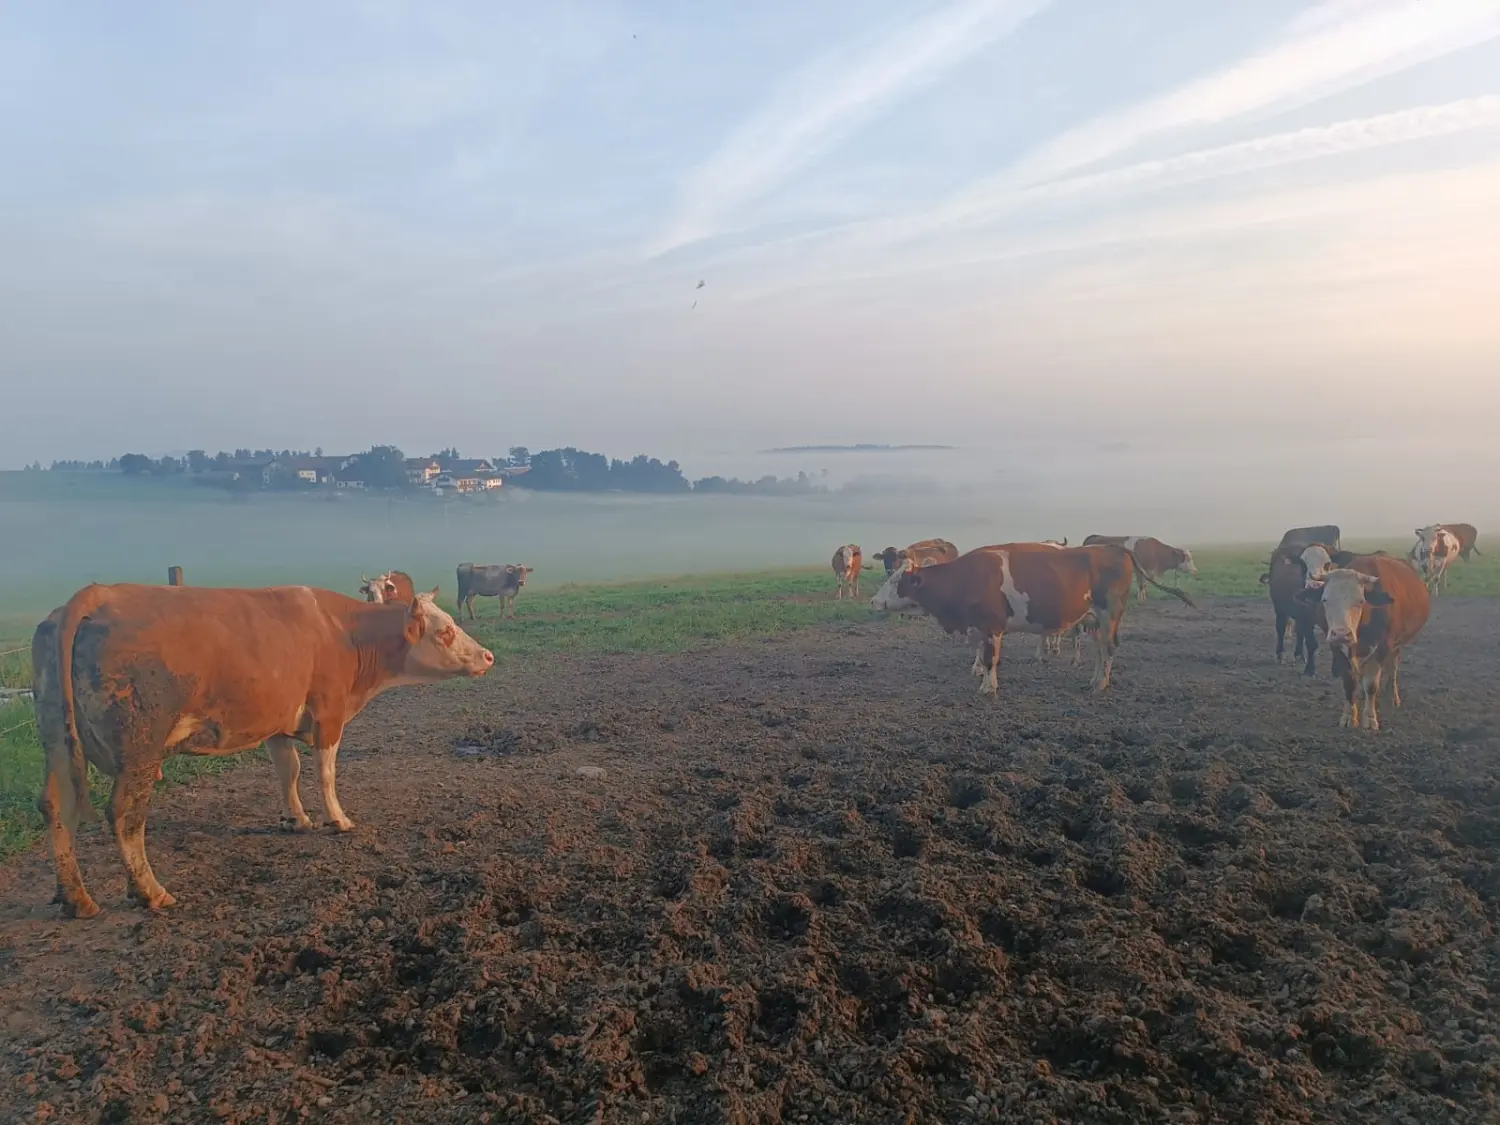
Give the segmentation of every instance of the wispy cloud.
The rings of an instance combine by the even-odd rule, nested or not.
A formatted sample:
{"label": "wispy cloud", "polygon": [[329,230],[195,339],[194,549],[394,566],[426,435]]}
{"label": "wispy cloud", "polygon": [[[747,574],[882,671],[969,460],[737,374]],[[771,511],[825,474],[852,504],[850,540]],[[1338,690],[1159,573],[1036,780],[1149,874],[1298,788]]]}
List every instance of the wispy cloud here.
{"label": "wispy cloud", "polygon": [[862,53],[824,60],[748,120],[705,163],[686,176],[677,209],[650,250],[653,257],[716,234],[735,209],[762,196],[885,107],[981,52],[1048,5],[1051,0],[961,0],[900,28]]}

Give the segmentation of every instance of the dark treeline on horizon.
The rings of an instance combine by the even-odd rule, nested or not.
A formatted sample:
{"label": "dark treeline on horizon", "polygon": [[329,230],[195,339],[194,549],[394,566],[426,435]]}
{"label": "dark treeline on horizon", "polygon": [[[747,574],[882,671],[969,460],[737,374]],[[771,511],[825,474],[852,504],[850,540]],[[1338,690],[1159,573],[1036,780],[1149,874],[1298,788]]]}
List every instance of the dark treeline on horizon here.
{"label": "dark treeline on horizon", "polygon": [[342,462],[342,467],[330,473],[330,479],[364,488],[391,490],[416,488],[413,462],[435,462],[446,472],[457,469],[488,475],[525,474],[514,481],[531,490],[569,492],[690,493],[787,496],[813,493],[822,490],[805,471],[783,479],[770,474],[755,480],[711,476],[690,482],[677,462],[639,454],[627,461],[569,446],[532,453],[525,447],[512,447],[506,455],[489,458],[464,458],[452,447],[421,458],[409,458],[396,446],[380,445],[348,456],[326,457],[321,447],[312,451],[238,448],[212,455],[197,449],[182,457],[152,457],[130,452],[107,460],[54,460],[47,470],[37,461],[25,471],[117,472],[132,477],[166,477],[191,473],[203,483],[233,489],[259,489],[290,491],[321,487],[297,476],[298,468],[314,462]]}

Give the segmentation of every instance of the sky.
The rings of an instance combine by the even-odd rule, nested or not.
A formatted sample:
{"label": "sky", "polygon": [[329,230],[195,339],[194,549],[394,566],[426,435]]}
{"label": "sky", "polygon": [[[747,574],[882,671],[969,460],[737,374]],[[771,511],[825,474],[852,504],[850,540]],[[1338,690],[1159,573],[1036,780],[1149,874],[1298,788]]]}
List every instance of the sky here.
{"label": "sky", "polygon": [[935,442],[1042,457],[1084,445],[1170,446],[1191,460],[1273,447],[1294,461],[1316,448],[1376,457],[1395,447],[1495,458],[1500,380],[1500,0],[1130,0],[761,0],[754,4],[353,0],[226,4],[6,3],[0,34],[0,463],[237,446],[355,450],[377,442],[488,455],[516,444],[688,457],[802,443]]}

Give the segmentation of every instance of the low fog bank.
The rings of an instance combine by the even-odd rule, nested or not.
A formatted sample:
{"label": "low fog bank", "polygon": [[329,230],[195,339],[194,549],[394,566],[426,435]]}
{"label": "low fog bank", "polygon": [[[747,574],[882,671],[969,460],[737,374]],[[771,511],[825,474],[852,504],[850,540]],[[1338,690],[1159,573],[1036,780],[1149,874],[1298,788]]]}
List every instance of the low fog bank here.
{"label": "low fog bank", "polygon": [[[167,565],[184,565],[190,582],[204,585],[310,583],[355,592],[362,571],[405,568],[423,585],[452,590],[457,562],[520,562],[536,567],[536,585],[776,567],[824,566],[835,547],[852,540],[871,552],[931,536],[945,536],[964,549],[996,541],[1064,537],[1077,544],[1086,534],[1151,534],[1189,546],[1274,542],[1287,526],[1334,521],[1349,539],[1405,540],[1419,523],[1465,518],[1483,529],[1496,524],[1488,475],[1456,469],[1442,489],[1392,488],[1355,466],[1322,465],[1292,452],[1206,466],[1187,457],[1133,455],[1081,448],[992,463],[970,450],[947,453],[789,455],[792,473],[849,458],[837,491],[798,498],[541,493],[515,489],[502,499],[440,501],[428,495],[397,499],[347,494],[331,497],[258,494],[239,499],[187,485],[82,474],[73,488],[53,474],[11,474],[0,489],[0,603],[6,613],[46,611],[87,581],[163,581]],[[1391,460],[1399,476],[1413,476],[1417,468]]]}

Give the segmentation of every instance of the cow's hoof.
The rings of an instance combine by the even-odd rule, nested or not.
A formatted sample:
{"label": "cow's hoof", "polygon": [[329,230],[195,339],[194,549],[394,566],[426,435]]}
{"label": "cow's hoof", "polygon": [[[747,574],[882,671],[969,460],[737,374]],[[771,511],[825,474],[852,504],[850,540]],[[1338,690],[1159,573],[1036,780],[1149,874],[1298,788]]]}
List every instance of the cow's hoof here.
{"label": "cow's hoof", "polygon": [[304,817],[300,819],[282,816],[279,821],[280,830],[287,833],[308,832],[313,831],[315,827],[309,818]]}
{"label": "cow's hoof", "polygon": [[102,912],[100,908],[86,893],[81,895],[77,902],[63,901],[61,914],[66,918],[85,919],[93,918]]}
{"label": "cow's hoof", "polygon": [[158,896],[147,901],[146,905],[152,912],[159,912],[177,905],[177,899],[163,888]]}
{"label": "cow's hoof", "polygon": [[355,823],[346,817],[341,820],[328,820],[327,825],[336,829],[340,832],[349,832],[355,830]]}

